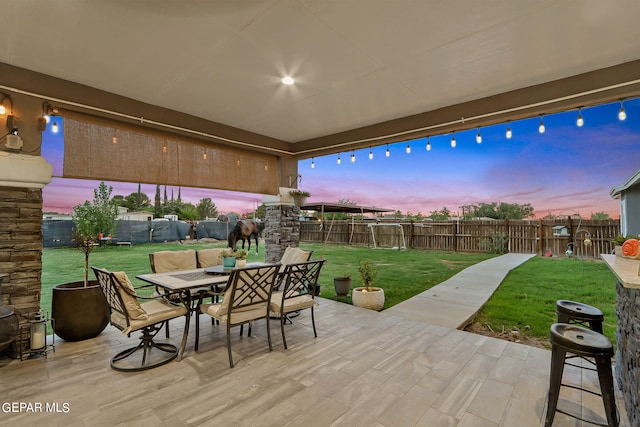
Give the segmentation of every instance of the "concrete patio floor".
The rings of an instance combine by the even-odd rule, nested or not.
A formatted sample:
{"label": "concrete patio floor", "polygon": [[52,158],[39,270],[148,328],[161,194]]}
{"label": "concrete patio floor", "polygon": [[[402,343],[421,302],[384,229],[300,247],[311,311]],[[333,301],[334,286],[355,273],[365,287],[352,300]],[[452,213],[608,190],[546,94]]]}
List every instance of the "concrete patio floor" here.
{"label": "concrete patio floor", "polygon": [[[319,338],[313,338],[309,313],[305,312],[286,327],[289,350],[283,350],[278,321],[271,321],[273,352],[268,352],[265,322],[254,325],[252,337],[240,337],[236,327],[232,340],[235,368],[229,368],[225,343],[225,328],[211,325],[208,317],[202,316],[200,352],[194,352],[192,334],[183,360],[140,373],[120,373],[110,369],[109,360],[114,354],[136,342],[138,337],[128,338],[111,326],[95,339],[73,343],[57,341],[55,353],[23,361],[0,359],[0,387],[3,402],[54,403],[67,412],[0,412],[0,425],[23,426],[39,425],[82,426],[194,426],[198,425],[251,426],[509,426],[543,426],[550,359],[550,351],[363,309],[332,300],[320,299],[315,315]],[[588,417],[604,418],[599,398],[570,389],[561,394],[560,407],[582,410]],[[593,388],[597,381],[573,368],[564,376],[571,382]],[[579,426],[583,424],[557,413],[554,426]],[[172,321],[172,342],[179,343],[181,321]],[[622,402],[617,399],[624,426],[628,425]]]}

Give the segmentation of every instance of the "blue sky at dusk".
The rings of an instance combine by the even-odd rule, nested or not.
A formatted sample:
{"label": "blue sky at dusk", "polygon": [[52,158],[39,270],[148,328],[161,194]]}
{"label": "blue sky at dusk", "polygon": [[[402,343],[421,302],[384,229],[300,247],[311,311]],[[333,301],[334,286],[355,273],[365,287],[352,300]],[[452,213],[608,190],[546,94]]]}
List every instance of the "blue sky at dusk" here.
{"label": "blue sky at dusk", "polygon": [[[341,199],[348,199],[361,205],[374,206],[427,215],[446,206],[453,213],[459,212],[461,205],[488,202],[531,203],[539,216],[579,213],[586,219],[596,212],[606,211],[614,218],[619,218],[619,201],[611,199],[609,193],[612,187],[623,183],[640,168],[640,99],[624,101],[627,119],[619,122],[617,115],[621,103],[616,103],[583,109],[584,127],[576,127],[577,110],[544,116],[545,134],[538,133],[539,117],[509,123],[514,135],[510,140],[505,137],[507,123],[481,128],[482,144],[476,143],[477,129],[456,133],[457,148],[451,148],[451,134],[430,137],[431,151],[425,150],[427,138],[410,141],[411,153],[406,153],[407,142],[389,145],[390,157],[385,156],[386,146],[372,147],[374,158],[370,161],[368,148],[355,151],[356,163],[350,161],[351,151],[341,153],[342,164],[336,164],[337,155],[314,158],[315,168],[311,168],[311,159],[299,161],[300,188],[311,193],[310,201],[336,202]],[[70,213],[72,206],[93,198],[93,190],[100,182],[57,178],[62,175],[63,135],[50,133],[51,122],[43,135],[42,155],[53,165],[55,178],[43,191],[44,211]],[[212,198],[220,213],[253,211],[262,201],[262,195],[207,189],[181,188],[182,200],[195,204],[204,197]],[[114,187],[113,194],[127,195],[137,190],[137,183],[107,182]],[[153,201],[156,185],[142,184],[142,189]],[[178,195],[178,187],[166,187],[169,197]]]}

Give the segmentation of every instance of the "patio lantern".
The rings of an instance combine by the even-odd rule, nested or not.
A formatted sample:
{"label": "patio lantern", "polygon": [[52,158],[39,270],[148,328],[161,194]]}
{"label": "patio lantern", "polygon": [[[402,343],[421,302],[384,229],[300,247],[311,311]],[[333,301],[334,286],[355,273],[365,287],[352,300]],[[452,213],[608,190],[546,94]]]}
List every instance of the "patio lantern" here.
{"label": "patio lantern", "polygon": [[42,350],[46,347],[46,332],[47,320],[46,316],[39,312],[34,315],[34,319],[30,323],[30,348],[32,352]]}

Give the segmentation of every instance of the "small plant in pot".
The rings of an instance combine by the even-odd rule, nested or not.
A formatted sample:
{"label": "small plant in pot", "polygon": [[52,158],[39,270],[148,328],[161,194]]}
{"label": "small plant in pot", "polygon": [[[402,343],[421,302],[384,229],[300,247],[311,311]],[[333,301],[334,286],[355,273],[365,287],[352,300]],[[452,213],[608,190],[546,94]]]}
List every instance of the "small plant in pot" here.
{"label": "small plant in pot", "polygon": [[67,283],[55,286],[52,290],[52,316],[54,320],[54,332],[61,338],[67,341],[79,341],[95,337],[105,329],[109,322],[110,309],[101,288],[96,281],[89,281],[89,257],[91,253],[99,244],[99,234],[109,235],[115,230],[118,207],[110,198],[112,187],[108,187],[102,182],[94,192],[94,199],[92,203],[86,200],[84,204],[73,206],[73,219],[76,229],[73,237],[77,247],[82,251],[84,256],[84,276],[82,281]]}
{"label": "small plant in pot", "polygon": [[223,251],[222,250],[223,266],[225,268],[245,267],[247,261],[248,255],[248,251],[244,249],[234,250],[230,248]]}
{"label": "small plant in pot", "polygon": [[355,288],[352,293],[352,302],[354,306],[380,311],[384,306],[385,299],[383,289],[378,287],[374,287],[373,284],[377,275],[377,269],[372,265],[370,260],[364,261],[360,260],[358,269],[364,286]]}
{"label": "small plant in pot", "polygon": [[310,196],[310,193],[308,192],[297,189],[289,191],[289,195],[293,196],[294,201],[295,206],[302,206],[306,203],[306,199]]}

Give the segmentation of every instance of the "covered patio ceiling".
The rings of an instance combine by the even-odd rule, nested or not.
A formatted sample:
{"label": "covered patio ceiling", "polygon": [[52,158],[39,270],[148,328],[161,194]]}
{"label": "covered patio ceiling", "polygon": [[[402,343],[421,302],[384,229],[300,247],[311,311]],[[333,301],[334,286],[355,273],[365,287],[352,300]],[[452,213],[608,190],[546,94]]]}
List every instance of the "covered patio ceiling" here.
{"label": "covered patio ceiling", "polygon": [[[394,0],[305,0],[181,1],[139,2],[111,0],[86,2],[60,0],[0,1],[0,91],[26,93],[64,108],[246,148],[304,158],[450,132],[628,98],[640,95],[639,2],[635,0],[602,1],[598,0],[484,0]],[[296,80],[292,86],[282,85],[281,79],[288,74]]]}

